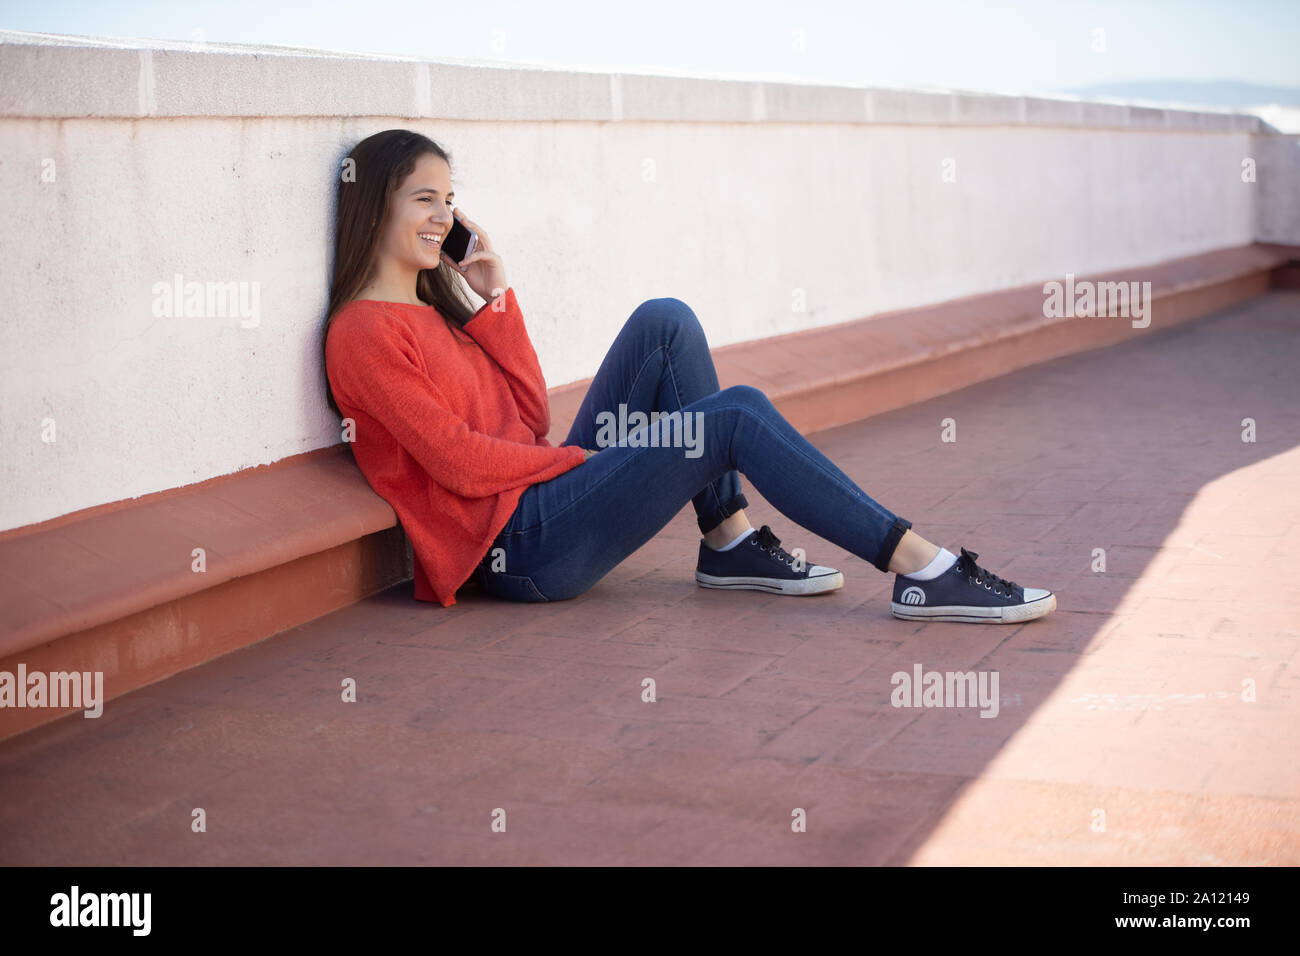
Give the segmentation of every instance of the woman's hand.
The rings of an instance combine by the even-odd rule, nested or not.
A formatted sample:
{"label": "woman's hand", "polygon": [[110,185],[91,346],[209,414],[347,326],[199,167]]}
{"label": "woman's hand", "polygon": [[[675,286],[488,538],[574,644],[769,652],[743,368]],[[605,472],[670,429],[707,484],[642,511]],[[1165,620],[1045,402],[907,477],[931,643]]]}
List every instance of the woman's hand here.
{"label": "woman's hand", "polygon": [[477,238],[475,251],[459,264],[444,252],[440,255],[444,262],[463,274],[470,288],[485,301],[489,301],[499,294],[509,287],[503,263],[499,255],[494,251],[490,240],[482,228],[465,216],[460,208],[456,207],[453,211],[455,218],[463,225],[475,233]]}

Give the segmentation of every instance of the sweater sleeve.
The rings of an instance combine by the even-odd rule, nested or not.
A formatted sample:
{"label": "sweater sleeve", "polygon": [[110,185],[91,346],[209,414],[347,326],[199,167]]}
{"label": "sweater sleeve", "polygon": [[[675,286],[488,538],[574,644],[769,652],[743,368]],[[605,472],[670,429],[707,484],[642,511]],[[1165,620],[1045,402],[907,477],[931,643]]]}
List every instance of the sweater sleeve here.
{"label": "sweater sleeve", "polygon": [[502,369],[519,409],[521,419],[539,439],[545,439],[551,427],[550,409],[546,383],[534,348],[528,335],[512,286],[495,299],[487,303],[463,326],[463,330],[474,338]]}
{"label": "sweater sleeve", "polygon": [[476,431],[451,410],[420,362],[418,348],[400,325],[376,316],[373,322],[336,324],[327,340],[327,370],[335,395],[380,423],[438,484],[465,498],[478,498],[557,477],[586,459],[578,446],[557,447],[521,444]]}

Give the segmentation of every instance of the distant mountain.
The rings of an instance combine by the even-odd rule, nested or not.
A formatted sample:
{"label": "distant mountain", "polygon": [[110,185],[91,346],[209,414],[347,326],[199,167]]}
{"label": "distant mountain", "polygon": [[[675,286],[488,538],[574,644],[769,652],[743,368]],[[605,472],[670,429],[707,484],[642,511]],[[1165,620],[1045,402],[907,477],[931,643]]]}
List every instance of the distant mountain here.
{"label": "distant mountain", "polygon": [[1235,81],[1136,80],[1132,81],[1107,83],[1061,90],[1059,92],[1076,96],[1142,100],[1220,108],[1229,108],[1265,105],[1300,106],[1300,87],[1275,87]]}

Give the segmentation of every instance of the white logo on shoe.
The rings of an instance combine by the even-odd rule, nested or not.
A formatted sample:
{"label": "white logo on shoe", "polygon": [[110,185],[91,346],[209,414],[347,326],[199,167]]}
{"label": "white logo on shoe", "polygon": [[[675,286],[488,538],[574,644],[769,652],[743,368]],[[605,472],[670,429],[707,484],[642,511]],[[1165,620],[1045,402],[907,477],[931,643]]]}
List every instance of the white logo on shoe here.
{"label": "white logo on shoe", "polygon": [[920,605],[924,603],[926,599],[924,592],[921,588],[914,586],[910,586],[904,590],[901,596],[901,603],[909,605]]}

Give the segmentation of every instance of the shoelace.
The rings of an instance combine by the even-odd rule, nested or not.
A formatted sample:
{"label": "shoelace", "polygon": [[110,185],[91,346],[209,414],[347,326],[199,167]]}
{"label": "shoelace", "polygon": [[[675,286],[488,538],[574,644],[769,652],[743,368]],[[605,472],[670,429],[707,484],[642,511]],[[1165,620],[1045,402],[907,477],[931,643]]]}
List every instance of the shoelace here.
{"label": "shoelace", "polygon": [[987,570],[977,565],[978,553],[971,552],[964,548],[960,548],[961,556],[965,563],[965,571],[969,582],[983,585],[996,593],[1009,596],[1018,585]]}
{"label": "shoelace", "polygon": [[780,541],[771,531],[769,525],[763,525],[758,532],[756,539],[751,539],[763,550],[771,554],[783,563],[793,566],[794,556],[779,547]]}

